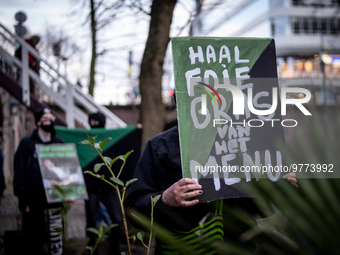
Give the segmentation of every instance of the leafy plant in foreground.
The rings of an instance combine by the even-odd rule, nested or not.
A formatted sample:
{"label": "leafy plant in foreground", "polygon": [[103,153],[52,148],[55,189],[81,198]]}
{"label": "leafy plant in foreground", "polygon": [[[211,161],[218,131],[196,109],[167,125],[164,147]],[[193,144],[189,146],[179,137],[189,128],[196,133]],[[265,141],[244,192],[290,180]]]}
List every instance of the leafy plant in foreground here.
{"label": "leafy plant in foreground", "polygon": [[118,226],[118,224],[111,224],[111,225],[104,228],[102,227],[104,226],[99,226],[99,229],[95,228],[90,228],[86,229],[91,232],[92,232],[98,236],[98,237],[94,246],[93,247],[87,246],[86,248],[90,250],[90,255],[94,255],[93,254],[97,247],[99,243],[106,239],[109,236],[106,233],[110,231],[111,228]]}
{"label": "leafy plant in foreground", "polygon": [[[98,178],[112,186],[116,191],[118,195],[122,216],[122,217],[128,250],[127,253],[123,252],[120,254],[132,254],[132,249],[133,245],[136,240],[136,236],[129,237],[127,220],[124,205],[124,201],[127,189],[131,184],[137,180],[136,178],[129,180],[125,183],[121,180],[119,178],[125,165],[126,161],[129,156],[133,151],[132,150],[123,155],[118,156],[112,159],[109,157],[103,155],[103,149],[106,143],[113,138],[108,138],[103,141],[96,142],[97,136],[91,138],[87,133],[85,129],[84,130],[86,135],[88,139],[82,141],[77,144],[80,145],[91,145],[100,157],[104,163],[97,163],[94,167],[94,171],[86,171],[83,173],[89,174],[97,178]],[[91,252],[92,255],[99,243],[107,237],[106,233],[112,228],[119,224],[113,224],[104,229],[101,227],[98,229],[94,228],[90,228],[87,230],[94,233],[98,236],[95,244],[93,247],[87,246],[87,247]],[[142,232],[137,233],[137,237],[144,244],[147,249],[148,255],[150,251],[152,236],[152,227],[151,229],[149,241],[147,247],[143,242],[143,236]],[[113,174],[112,168],[113,164],[119,160],[123,161],[123,164],[121,166],[117,175]],[[104,175],[99,175],[98,172],[103,166],[107,168],[111,175],[108,181]],[[160,197],[160,195],[155,197],[151,197],[152,204],[151,223],[151,228],[153,223],[153,210],[154,206]],[[131,244],[130,239],[133,243]]]}

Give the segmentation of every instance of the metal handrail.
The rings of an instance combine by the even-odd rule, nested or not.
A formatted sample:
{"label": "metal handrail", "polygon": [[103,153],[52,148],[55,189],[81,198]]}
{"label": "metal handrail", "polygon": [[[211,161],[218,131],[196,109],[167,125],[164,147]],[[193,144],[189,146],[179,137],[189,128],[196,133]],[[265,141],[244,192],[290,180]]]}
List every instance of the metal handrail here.
{"label": "metal handrail", "polygon": [[[12,57],[8,61],[15,64],[15,67],[22,71],[21,76],[21,81],[20,82],[23,88],[23,101],[28,106],[30,105],[29,86],[29,78],[33,79],[45,94],[52,98],[61,109],[65,111],[66,121],[69,127],[74,127],[74,120],[84,124],[85,128],[89,126],[86,120],[87,114],[74,104],[75,101],[89,112],[101,111],[106,117],[107,127],[111,128],[118,127],[123,127],[127,125],[124,122],[104,106],[95,103],[92,96],[82,92],[81,88],[76,85],[71,84],[66,77],[57,70],[53,66],[43,59],[35,49],[26,43],[23,39],[16,35],[11,33],[7,28],[0,23],[0,35],[6,41],[10,43],[14,49],[21,45],[22,53],[22,62],[3,48],[3,51],[8,52],[6,58]],[[52,79],[49,83],[50,87],[43,81],[41,77],[29,68],[28,61],[28,54],[30,54],[42,63],[40,70],[45,74]],[[64,96],[59,93],[54,91],[52,87],[54,81],[63,87],[66,91]]]}

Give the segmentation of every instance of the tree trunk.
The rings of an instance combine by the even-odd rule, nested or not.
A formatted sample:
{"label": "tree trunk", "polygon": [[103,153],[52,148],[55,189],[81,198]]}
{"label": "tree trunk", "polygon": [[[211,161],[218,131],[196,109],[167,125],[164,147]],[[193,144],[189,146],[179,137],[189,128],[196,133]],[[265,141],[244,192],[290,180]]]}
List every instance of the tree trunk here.
{"label": "tree trunk", "polygon": [[90,70],[90,81],[89,85],[88,92],[91,96],[94,96],[95,78],[95,67],[97,55],[96,44],[96,22],[95,15],[94,0],[90,0],[90,5],[91,11],[90,9],[91,28],[91,32],[92,50],[92,54]]}
{"label": "tree trunk", "polygon": [[165,118],[165,111],[162,99],[162,86],[163,64],[166,51],[170,39],[169,35],[173,12],[177,0],[153,0],[151,10],[151,16],[148,39],[145,48],[141,65],[140,78],[141,106],[141,124],[143,125],[142,148],[150,138],[164,130]]}

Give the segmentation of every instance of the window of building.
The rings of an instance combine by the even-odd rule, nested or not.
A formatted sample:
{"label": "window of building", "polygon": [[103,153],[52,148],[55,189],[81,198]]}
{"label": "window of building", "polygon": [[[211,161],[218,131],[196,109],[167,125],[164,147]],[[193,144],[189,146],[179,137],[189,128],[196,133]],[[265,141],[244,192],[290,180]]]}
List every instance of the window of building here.
{"label": "window of building", "polygon": [[314,18],[308,17],[310,18],[302,17],[291,17],[291,24],[292,32],[295,34],[330,34],[334,35],[340,33],[340,19],[330,18],[324,18],[320,19]]}
{"label": "window of building", "polygon": [[312,18],[312,30],[313,34],[319,33],[318,32],[318,28],[319,30],[318,24],[318,20],[316,18]]}
{"label": "window of building", "polygon": [[301,0],[292,0],[292,5],[296,6],[304,4],[303,3],[303,1]]}
{"label": "window of building", "polygon": [[338,5],[339,7],[340,3],[339,5],[340,0],[291,0],[292,5],[295,6],[317,6],[321,7]]}
{"label": "window of building", "polygon": [[337,33],[337,28],[336,27],[337,23],[335,19],[331,19],[330,22],[330,33],[333,34],[333,35]]}
{"label": "window of building", "polygon": [[321,19],[321,26],[320,24],[321,28],[321,33],[326,34],[327,34],[328,31],[327,26],[327,22],[328,24],[327,19]]}
{"label": "window of building", "polygon": [[292,20],[292,29],[294,34],[298,34],[300,33],[300,29],[299,20],[297,17],[293,17]]}
{"label": "window of building", "polygon": [[309,28],[309,19],[307,18],[303,18],[303,30],[305,34],[309,34],[307,33],[311,32]]}
{"label": "window of building", "polygon": [[332,5],[335,6],[340,6],[340,0],[332,0]]}

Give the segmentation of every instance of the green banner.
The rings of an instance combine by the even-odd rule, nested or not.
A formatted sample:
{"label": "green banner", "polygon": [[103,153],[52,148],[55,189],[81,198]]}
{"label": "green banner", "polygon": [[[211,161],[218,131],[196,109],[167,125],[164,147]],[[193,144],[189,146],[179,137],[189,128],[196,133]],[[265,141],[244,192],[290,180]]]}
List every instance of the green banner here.
{"label": "green banner", "polygon": [[[103,141],[110,136],[112,139],[107,142],[104,148],[104,152],[123,138],[137,128],[134,124],[133,125],[122,128],[111,129],[97,128],[85,131],[92,137],[97,136],[96,142]],[[68,143],[73,143],[77,145],[80,142],[87,139],[87,137],[83,129],[79,128],[73,129],[65,128],[67,127],[56,126],[57,137],[58,136],[62,138]],[[91,146],[87,145],[80,145],[76,147],[79,157],[80,164],[82,168],[83,168],[93,161],[98,155]]]}

